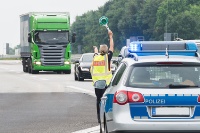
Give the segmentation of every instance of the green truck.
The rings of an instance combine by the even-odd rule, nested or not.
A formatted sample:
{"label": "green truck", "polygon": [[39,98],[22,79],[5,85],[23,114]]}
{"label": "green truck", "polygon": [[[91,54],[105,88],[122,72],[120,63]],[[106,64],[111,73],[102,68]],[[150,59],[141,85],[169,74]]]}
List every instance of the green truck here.
{"label": "green truck", "polygon": [[41,71],[53,71],[58,73],[62,73],[71,74],[71,43],[74,43],[76,34],[70,32],[70,16],[68,12],[31,12],[26,14],[20,15],[20,42],[21,50],[20,54],[22,61],[23,71],[33,74],[37,74]]}

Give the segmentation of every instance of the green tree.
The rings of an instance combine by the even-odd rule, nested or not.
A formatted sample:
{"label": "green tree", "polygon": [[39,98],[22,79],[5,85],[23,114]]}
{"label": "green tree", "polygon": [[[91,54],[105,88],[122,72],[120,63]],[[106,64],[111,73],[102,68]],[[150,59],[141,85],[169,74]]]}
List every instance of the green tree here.
{"label": "green tree", "polygon": [[77,33],[77,37],[76,42],[73,46],[73,53],[77,52],[78,45],[82,45],[82,52],[93,52],[92,46],[94,45],[98,46],[103,43],[108,45],[107,29],[99,25],[99,19],[102,15],[108,17],[108,25],[113,32],[114,36],[115,50],[120,50],[122,46],[126,45],[126,40],[132,36],[145,36],[145,40],[164,40],[164,32],[173,33],[178,33],[179,37],[186,39],[194,39],[199,38],[200,34],[200,16],[200,1],[194,0],[124,0],[109,0],[104,6],[100,7],[95,11],[89,11],[80,16],[76,16],[76,21],[72,25],[72,30]]}
{"label": "green tree", "polygon": [[155,23],[157,19],[156,14],[159,7],[162,2],[166,0],[146,0],[143,6],[139,12],[137,16],[137,24],[140,29],[142,32],[145,38],[145,40],[154,40],[155,36],[154,38],[155,27]]}

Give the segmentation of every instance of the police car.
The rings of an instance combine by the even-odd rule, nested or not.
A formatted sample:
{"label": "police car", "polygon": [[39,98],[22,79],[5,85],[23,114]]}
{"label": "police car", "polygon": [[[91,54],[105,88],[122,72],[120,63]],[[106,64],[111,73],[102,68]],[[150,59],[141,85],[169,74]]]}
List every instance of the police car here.
{"label": "police car", "polygon": [[101,100],[100,109],[101,120],[100,127],[101,132],[109,133],[110,132],[147,132],[188,132],[186,133],[195,132],[200,132],[200,78],[200,55],[197,53],[198,49],[195,43],[191,42],[173,41],[145,41],[143,42],[132,42],[127,49],[128,58],[123,59],[113,77]]}

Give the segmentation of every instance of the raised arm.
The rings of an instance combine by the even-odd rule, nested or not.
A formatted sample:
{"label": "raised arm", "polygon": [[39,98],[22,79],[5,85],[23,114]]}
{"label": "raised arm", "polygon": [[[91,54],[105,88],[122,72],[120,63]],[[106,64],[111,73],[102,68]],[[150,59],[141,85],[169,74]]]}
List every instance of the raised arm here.
{"label": "raised arm", "polygon": [[113,34],[111,30],[108,30],[108,33],[110,42],[110,46],[109,50],[113,52],[114,52],[114,47]]}

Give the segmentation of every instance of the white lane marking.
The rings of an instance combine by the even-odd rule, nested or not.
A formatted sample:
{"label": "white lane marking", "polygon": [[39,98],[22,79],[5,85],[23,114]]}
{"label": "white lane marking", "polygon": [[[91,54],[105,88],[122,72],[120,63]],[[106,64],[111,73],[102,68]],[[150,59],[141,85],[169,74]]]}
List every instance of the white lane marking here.
{"label": "white lane marking", "polygon": [[92,96],[96,97],[95,92],[94,94],[94,89],[93,91],[81,88],[73,86],[66,86],[67,88],[71,88],[79,91],[84,92]]}
{"label": "white lane marking", "polygon": [[[50,79],[44,78],[38,78],[41,80],[48,80]],[[37,76],[30,76],[33,78],[37,79]]]}
{"label": "white lane marking", "polygon": [[15,61],[15,63],[22,63],[20,62],[22,61],[19,60]]}
{"label": "white lane marking", "polygon": [[100,131],[100,126],[97,126],[90,128],[77,131],[71,133],[99,133]]}
{"label": "white lane marking", "polygon": [[40,80],[50,80],[48,79],[44,78],[40,78]]}

